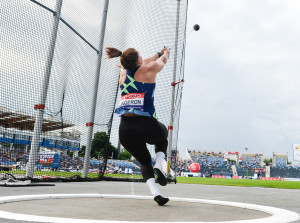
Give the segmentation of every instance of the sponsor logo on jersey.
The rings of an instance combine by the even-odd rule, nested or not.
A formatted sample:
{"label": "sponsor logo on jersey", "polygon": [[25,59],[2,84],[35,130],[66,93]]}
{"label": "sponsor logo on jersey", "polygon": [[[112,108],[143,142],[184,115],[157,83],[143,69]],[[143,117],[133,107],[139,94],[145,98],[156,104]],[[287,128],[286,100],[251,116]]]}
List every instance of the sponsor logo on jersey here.
{"label": "sponsor logo on jersey", "polygon": [[142,110],[143,112],[144,108],[144,99],[145,93],[129,93],[131,94],[127,94],[123,96],[122,96],[120,104],[120,108],[125,109],[127,110],[132,108]]}

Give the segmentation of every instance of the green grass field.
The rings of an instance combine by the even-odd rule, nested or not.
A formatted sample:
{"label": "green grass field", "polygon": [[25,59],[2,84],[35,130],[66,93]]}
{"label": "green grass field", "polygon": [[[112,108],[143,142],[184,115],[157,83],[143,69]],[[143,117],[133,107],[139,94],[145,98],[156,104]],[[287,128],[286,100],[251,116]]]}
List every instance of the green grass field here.
{"label": "green grass field", "polygon": [[[300,181],[279,181],[263,180],[241,179],[229,179],[209,178],[187,177],[177,177],[177,183],[190,184],[214,185],[232,186],[255,187],[275,188],[290,189],[296,189],[300,190]],[[47,172],[39,171],[35,171],[35,175],[38,176],[61,177],[71,177],[75,175],[82,177],[82,173],[71,172],[67,172],[45,171]],[[105,174],[106,177],[121,178],[129,178],[142,179],[141,175],[117,174]],[[19,170],[14,170],[9,173],[14,175],[18,177],[18,176],[23,175],[25,176],[25,171]],[[96,173],[89,173],[87,178],[96,178],[100,175]],[[0,173],[5,173],[4,171],[0,171]]]}
{"label": "green grass field", "polygon": [[[78,175],[81,177],[82,177],[82,173],[78,172],[68,172],[50,171],[34,171],[34,175],[36,176],[40,176],[57,177],[71,177],[77,175]],[[26,172],[25,170],[13,170],[8,173],[17,176],[15,177],[20,177],[20,175],[25,176]],[[88,178],[96,178],[100,175],[99,174],[95,173],[88,173]],[[9,172],[2,171],[0,171],[0,173],[7,173]]]}
{"label": "green grass field", "polygon": [[[214,185],[233,186],[255,187],[277,188],[288,189],[300,189],[300,181],[297,182],[287,181],[256,180],[248,179],[229,179],[209,178],[187,177],[177,177],[177,183],[190,184]],[[108,174],[104,176],[116,177],[114,178],[120,177],[122,178],[127,177],[131,178],[131,175],[113,174]],[[132,177],[137,178],[141,178],[141,176],[139,175],[135,175]]]}
{"label": "green grass field", "polygon": [[262,180],[242,179],[229,179],[209,178],[185,177],[177,177],[177,182],[180,183],[193,184],[214,185],[234,186],[255,187],[277,188],[288,189],[300,189],[300,181],[280,181]]}

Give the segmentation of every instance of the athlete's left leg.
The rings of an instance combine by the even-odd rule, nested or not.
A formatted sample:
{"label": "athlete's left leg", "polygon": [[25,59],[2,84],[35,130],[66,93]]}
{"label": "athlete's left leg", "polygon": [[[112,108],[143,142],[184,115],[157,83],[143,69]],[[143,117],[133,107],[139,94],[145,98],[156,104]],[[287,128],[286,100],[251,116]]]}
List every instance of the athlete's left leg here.
{"label": "athlete's left leg", "polygon": [[154,172],[157,177],[157,180],[160,185],[165,186],[167,185],[167,179],[163,170],[163,165],[166,165],[165,159],[168,145],[168,131],[166,127],[161,123],[155,119],[152,119],[152,124],[150,125],[149,132],[147,135],[147,140],[146,138],[147,143],[155,145],[156,158],[156,162],[154,168]]}

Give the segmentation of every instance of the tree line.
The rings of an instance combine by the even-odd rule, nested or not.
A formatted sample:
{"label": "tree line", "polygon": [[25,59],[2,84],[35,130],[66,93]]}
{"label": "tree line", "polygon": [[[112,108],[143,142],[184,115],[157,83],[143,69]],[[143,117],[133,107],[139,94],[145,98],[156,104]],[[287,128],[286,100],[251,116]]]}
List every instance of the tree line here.
{"label": "tree line", "polygon": [[[103,157],[106,157],[114,159],[125,160],[130,160],[131,158],[131,154],[126,150],[125,149],[122,153],[118,154],[118,149],[112,145],[109,141],[108,135],[104,132],[96,132],[94,135],[92,142],[91,149],[91,158],[94,158],[99,159]],[[85,152],[86,146],[84,145],[83,144],[79,150],[78,154],[81,158],[85,156]]]}

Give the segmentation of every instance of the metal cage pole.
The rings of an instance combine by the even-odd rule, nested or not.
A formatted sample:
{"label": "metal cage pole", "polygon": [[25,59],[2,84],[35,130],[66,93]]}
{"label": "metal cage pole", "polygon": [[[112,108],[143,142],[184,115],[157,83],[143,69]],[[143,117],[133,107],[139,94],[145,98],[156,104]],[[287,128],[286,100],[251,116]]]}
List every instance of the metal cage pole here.
{"label": "metal cage pole", "polygon": [[55,11],[56,11],[54,18],[53,25],[53,29],[51,34],[51,38],[47,57],[46,70],[44,77],[44,81],[43,81],[40,95],[39,104],[35,105],[33,109],[37,110],[32,141],[30,153],[28,162],[26,168],[26,177],[33,178],[35,165],[37,161],[39,153],[39,147],[40,137],[42,129],[43,116],[44,112],[47,93],[53,60],[56,41],[57,37],[58,27],[59,24],[62,5],[62,0],[56,0],[56,7]]}
{"label": "metal cage pole", "polygon": [[106,0],[104,4],[104,9],[102,19],[101,30],[99,47],[99,51],[97,61],[96,75],[96,79],[94,84],[92,102],[92,108],[89,121],[86,125],[88,129],[85,154],[84,164],[83,173],[83,178],[87,178],[89,169],[90,159],[91,148],[92,140],[95,115],[97,98],[99,82],[101,65],[102,59],[103,46],[105,33],[107,16],[108,10],[109,0]]}
{"label": "metal cage pole", "polygon": [[174,54],[173,74],[173,81],[171,85],[172,86],[172,90],[171,109],[170,120],[170,124],[168,127],[168,141],[167,160],[167,172],[170,173],[171,159],[171,153],[173,145],[173,130],[174,114],[174,110],[175,88],[177,86],[172,84],[175,83],[176,79],[177,64],[177,60],[178,42],[179,22],[180,12],[180,1],[182,0],[177,0],[177,9],[176,22],[176,26]]}

